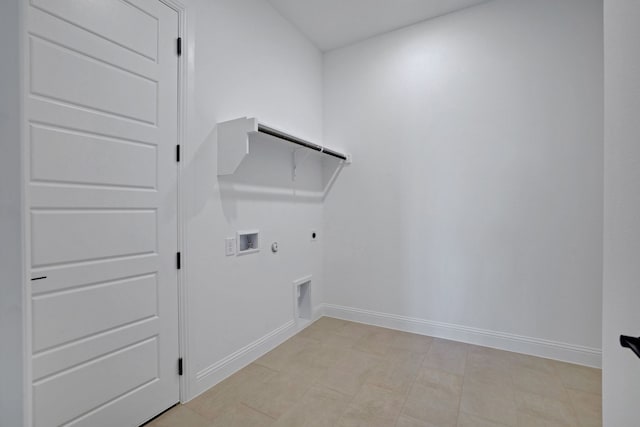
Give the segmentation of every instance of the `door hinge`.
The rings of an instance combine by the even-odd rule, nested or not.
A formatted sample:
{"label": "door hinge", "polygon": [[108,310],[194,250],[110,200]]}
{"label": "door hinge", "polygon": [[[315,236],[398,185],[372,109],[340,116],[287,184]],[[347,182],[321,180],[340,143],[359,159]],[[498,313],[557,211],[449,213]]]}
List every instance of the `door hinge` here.
{"label": "door hinge", "polygon": [[176,257],[176,266],[179,271],[181,268],[181,253],[179,252],[177,252]]}
{"label": "door hinge", "polygon": [[177,55],[180,56],[181,56],[182,52],[182,39],[183,38],[179,37],[177,39]]}
{"label": "door hinge", "polygon": [[179,162],[180,162],[181,150],[180,145],[176,145],[176,161]]}
{"label": "door hinge", "polygon": [[178,360],[178,375],[181,376],[183,375],[183,360],[184,359],[180,358]]}

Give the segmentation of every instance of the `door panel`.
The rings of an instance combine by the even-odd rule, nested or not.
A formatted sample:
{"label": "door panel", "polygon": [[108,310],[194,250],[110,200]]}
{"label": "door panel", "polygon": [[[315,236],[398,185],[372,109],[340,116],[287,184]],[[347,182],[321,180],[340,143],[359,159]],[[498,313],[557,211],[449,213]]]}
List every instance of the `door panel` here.
{"label": "door panel", "polygon": [[[158,382],[158,368],[156,355],[158,351],[158,342],[157,337],[152,337],[140,343],[136,343],[80,365],[62,375],[57,375],[34,383],[34,402],[38,409],[38,416],[47,425],[58,426],[75,417],[79,414],[84,414],[122,395],[154,382]],[[111,380],[105,381],[105,372],[110,374]],[[60,399],[61,390],[67,395],[64,399]],[[94,387],[87,387],[87,384],[94,384]]]}
{"label": "door panel", "polygon": [[179,401],[177,365],[178,351],[177,278],[175,255],[177,248],[177,166],[174,153],[177,142],[177,13],[157,0],[33,0],[27,12],[29,75],[27,100],[30,164],[29,194],[32,277],[45,277],[31,283],[32,297],[34,426],[137,426]]}
{"label": "door panel", "polygon": [[[157,117],[157,82],[124,70],[114,65],[96,60],[86,55],[49,43],[32,35],[30,42],[30,60],[32,65],[31,82],[31,94],[39,95],[84,108],[112,114],[155,125]],[[136,93],[135,97],[130,95]]]}
{"label": "door panel", "polygon": [[[157,304],[157,276],[149,275],[82,287],[71,291],[67,290],[34,297],[32,306],[34,325],[34,351],[42,350],[56,344],[73,341],[137,321],[158,315]],[[78,323],[78,319],[86,320]]]}
{"label": "door panel", "polygon": [[32,244],[32,266],[39,266],[69,262],[73,262],[119,256],[133,255],[157,252],[156,210],[139,211],[129,210],[77,210],[59,208],[52,211],[32,210],[32,231],[34,238]]}
{"label": "door panel", "polygon": [[[125,49],[129,49],[154,61],[156,60],[158,53],[157,39],[159,35],[158,18],[152,9],[158,9],[155,5],[145,2],[128,3],[123,1],[96,1],[88,2],[84,0],[32,0],[33,5],[51,14],[73,24],[86,31],[97,35]],[[118,18],[114,22],[108,18]]]}
{"label": "door panel", "polygon": [[96,359],[110,352],[115,348],[124,348],[132,343],[140,342],[155,334],[158,329],[159,318],[155,316],[137,322],[134,328],[132,324],[126,324],[120,328],[116,328],[72,342],[51,352],[40,352],[33,358],[33,374],[34,378],[42,379],[50,373],[63,372],[88,360]]}
{"label": "door panel", "polygon": [[[53,128],[44,128],[40,126],[32,126],[31,132],[33,157],[34,161],[31,167],[32,181],[73,183],[80,184],[124,186],[152,189],[156,188],[157,168],[156,161],[157,151],[155,146],[119,139],[103,137]],[[82,157],[82,162],[69,162],[64,159]]]}
{"label": "door panel", "polygon": [[[145,76],[157,81],[158,75],[156,65],[157,61],[155,57],[151,59],[133,51],[125,49],[120,45],[102,37],[87,37],[87,30],[60,19],[40,9],[32,8],[27,17],[32,35],[44,40],[55,40],[56,44],[65,48],[101,62],[115,66],[141,76]],[[45,0],[43,4],[49,4]]]}

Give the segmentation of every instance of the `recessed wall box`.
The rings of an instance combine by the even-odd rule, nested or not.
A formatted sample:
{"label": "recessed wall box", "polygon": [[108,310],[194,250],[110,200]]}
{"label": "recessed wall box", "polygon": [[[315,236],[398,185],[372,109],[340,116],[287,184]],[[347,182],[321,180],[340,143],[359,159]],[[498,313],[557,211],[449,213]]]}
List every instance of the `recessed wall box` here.
{"label": "recessed wall box", "polygon": [[246,231],[238,231],[236,236],[237,246],[237,254],[241,255],[258,252],[259,250],[259,230],[248,230]]}
{"label": "recessed wall box", "polygon": [[311,322],[313,314],[312,312],[311,291],[311,283],[312,277],[309,275],[293,282],[294,300],[294,310],[296,323],[300,326],[304,326]]}

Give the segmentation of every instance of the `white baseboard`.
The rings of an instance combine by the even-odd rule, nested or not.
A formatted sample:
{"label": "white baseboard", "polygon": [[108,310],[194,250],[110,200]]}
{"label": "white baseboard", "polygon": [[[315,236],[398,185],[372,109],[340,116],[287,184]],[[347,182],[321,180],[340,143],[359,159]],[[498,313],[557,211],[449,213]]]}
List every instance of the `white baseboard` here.
{"label": "white baseboard", "polygon": [[256,360],[291,337],[296,334],[322,316],[322,307],[318,306],[312,311],[314,312],[312,321],[298,322],[291,320],[253,342],[238,350],[219,361],[197,372],[193,382],[192,393],[185,401],[190,400],[214,386],[228,377]]}
{"label": "white baseboard", "polygon": [[593,367],[600,368],[602,363],[602,353],[600,349],[536,338],[434,321],[366,310],[330,304],[323,304],[322,311],[325,316],[414,333],[483,346],[578,364]]}
{"label": "white baseboard", "polygon": [[[313,322],[323,315],[331,317],[398,330],[521,353],[599,368],[601,367],[602,354],[600,349],[488,330],[385,313],[330,304],[322,304],[314,309]],[[254,361],[282,343],[312,323],[298,323],[294,320],[290,320],[274,330],[217,362],[197,372],[194,381],[193,393],[187,400],[192,399]]]}

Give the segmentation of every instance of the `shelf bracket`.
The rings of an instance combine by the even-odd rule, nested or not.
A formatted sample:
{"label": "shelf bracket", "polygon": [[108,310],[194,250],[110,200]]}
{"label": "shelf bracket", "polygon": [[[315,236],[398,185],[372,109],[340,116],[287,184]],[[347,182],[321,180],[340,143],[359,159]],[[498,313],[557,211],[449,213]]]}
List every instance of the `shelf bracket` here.
{"label": "shelf bracket", "polygon": [[254,118],[247,118],[245,117],[221,123],[218,124],[217,131],[218,155],[218,175],[230,175],[234,173],[242,161],[249,153],[249,132],[257,132],[258,128],[258,121]]}
{"label": "shelf bracket", "polygon": [[[311,153],[307,150],[300,148],[294,148],[292,155],[292,181],[295,181],[297,177],[297,169],[304,161],[308,159]],[[302,154],[302,158],[299,158],[299,154]]]}

